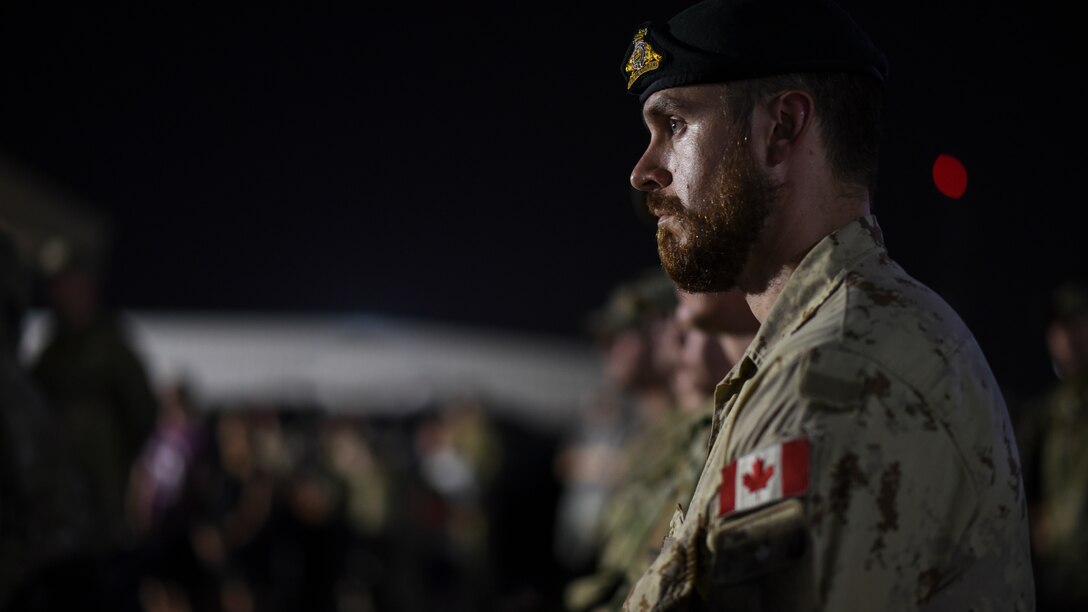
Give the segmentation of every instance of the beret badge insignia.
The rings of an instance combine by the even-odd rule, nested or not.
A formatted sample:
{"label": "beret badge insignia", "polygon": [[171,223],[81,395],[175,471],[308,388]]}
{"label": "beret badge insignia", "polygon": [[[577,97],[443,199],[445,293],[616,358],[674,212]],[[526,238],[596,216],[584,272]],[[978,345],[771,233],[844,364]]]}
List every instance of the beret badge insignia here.
{"label": "beret badge insignia", "polygon": [[624,70],[629,74],[627,89],[631,88],[639,77],[648,72],[658,69],[663,58],[645,39],[647,28],[642,28],[637,33],[632,41],[633,49]]}

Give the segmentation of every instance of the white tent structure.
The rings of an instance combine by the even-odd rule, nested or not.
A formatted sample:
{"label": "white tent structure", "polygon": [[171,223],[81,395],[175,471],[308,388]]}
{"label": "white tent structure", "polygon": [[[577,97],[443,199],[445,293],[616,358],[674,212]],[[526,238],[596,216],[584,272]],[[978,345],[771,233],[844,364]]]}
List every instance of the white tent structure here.
{"label": "white tent structure", "polygon": [[[591,345],[529,335],[367,315],[356,316],[130,312],[124,314],[134,345],[144,357],[154,382],[158,385],[184,378],[192,383],[201,402],[228,405],[271,403],[311,406],[335,412],[399,413],[417,410],[447,398],[474,395],[488,400],[489,404],[546,425],[560,425],[576,415],[601,379],[600,366]],[[48,333],[49,319],[38,311],[29,317],[22,348],[23,359],[31,359],[40,349]]]}
{"label": "white tent structure", "polygon": [[[382,412],[415,410],[450,397],[474,395],[543,423],[560,423],[575,416],[600,380],[599,363],[589,344],[524,334],[373,315],[274,315],[251,313],[129,312],[124,315],[135,347],[144,357],[154,382],[161,385],[182,378],[191,383],[201,402],[231,405],[264,403],[306,405],[332,411]],[[12,234],[27,264],[40,269],[58,248],[77,249],[103,257],[108,250],[112,228],[109,218],[96,208],[0,153],[0,229]],[[42,312],[32,313],[28,320],[22,350],[24,360],[39,352],[48,332],[49,320]]]}

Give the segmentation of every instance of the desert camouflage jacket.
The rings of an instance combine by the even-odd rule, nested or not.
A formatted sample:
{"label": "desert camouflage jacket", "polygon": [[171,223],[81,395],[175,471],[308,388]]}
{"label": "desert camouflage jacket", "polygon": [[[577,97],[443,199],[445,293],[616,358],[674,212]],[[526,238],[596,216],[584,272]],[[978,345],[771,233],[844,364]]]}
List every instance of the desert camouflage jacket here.
{"label": "desert camouflage jacket", "polygon": [[1030,566],[1027,516],[1016,443],[1002,395],[976,340],[955,312],[937,295],[913,279],[888,257],[876,220],[869,215],[844,226],[818,243],[794,271],[746,354],[716,390],[711,450],[688,510],[676,520],[660,554],[628,595],[626,610],[1034,610],[1034,584]]}

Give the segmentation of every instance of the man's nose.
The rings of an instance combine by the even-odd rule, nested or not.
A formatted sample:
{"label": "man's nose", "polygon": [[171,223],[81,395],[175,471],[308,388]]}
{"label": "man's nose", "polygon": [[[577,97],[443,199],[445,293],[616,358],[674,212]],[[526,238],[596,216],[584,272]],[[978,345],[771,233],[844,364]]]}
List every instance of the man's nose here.
{"label": "man's nose", "polygon": [[630,182],[633,187],[641,191],[652,192],[668,187],[672,181],[671,173],[664,168],[651,146],[646,150],[633,169],[630,178]]}

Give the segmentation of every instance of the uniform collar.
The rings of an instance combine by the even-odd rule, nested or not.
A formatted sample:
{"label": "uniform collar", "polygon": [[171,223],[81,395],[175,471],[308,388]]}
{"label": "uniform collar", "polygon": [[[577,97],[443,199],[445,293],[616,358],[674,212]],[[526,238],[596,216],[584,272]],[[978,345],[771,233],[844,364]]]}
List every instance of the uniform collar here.
{"label": "uniform collar", "polygon": [[[805,256],[789,278],[745,354],[715,389],[713,406],[722,407],[729,398],[737,394],[745,383],[754,376],[766,361],[768,356],[780,342],[797,331],[815,315],[817,311],[840,286],[853,264],[862,258],[885,253],[882,233],[874,216],[869,215],[858,218],[821,239]],[[711,436],[713,441],[722,427],[725,416],[723,411],[715,410]]]}
{"label": "uniform collar", "polygon": [[750,365],[735,368],[723,383],[727,383],[734,375],[747,377],[764,364],[768,355],[776,345],[802,327],[837,289],[845,277],[851,263],[874,253],[885,251],[882,233],[873,214],[858,218],[828,235],[816,244],[806,255],[791,275],[767,316],[741,362],[750,361]]}

